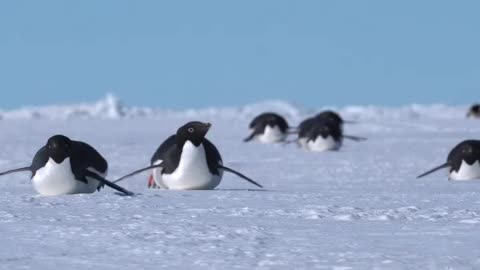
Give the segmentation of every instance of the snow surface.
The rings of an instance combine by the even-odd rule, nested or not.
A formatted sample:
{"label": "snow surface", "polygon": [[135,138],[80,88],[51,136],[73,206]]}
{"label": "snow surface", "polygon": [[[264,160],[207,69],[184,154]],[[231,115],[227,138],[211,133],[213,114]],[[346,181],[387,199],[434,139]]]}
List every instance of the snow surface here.
{"label": "snow surface", "polygon": [[480,137],[480,121],[464,119],[464,109],[444,106],[409,106],[402,108],[384,108],[350,107],[339,110],[359,123],[345,126],[347,133],[369,137],[368,141],[360,143],[346,141],[340,152],[310,153],[292,146],[246,144],[241,141],[248,134],[247,126],[251,116],[261,110],[274,110],[284,113],[293,124],[313,111],[299,109],[279,101],[236,108],[183,112],[173,112],[151,109],[137,109],[145,115],[132,113],[133,109],[101,102],[92,105],[74,106],[39,108],[2,112],[0,170],[28,164],[38,148],[53,134],[60,133],[89,142],[110,161],[110,179],[114,179],[136,168],[146,165],[158,145],[180,125],[190,120],[212,121],[213,127],[208,136],[220,149],[226,165],[237,169],[266,186],[263,191],[234,176],[226,174],[218,189],[213,191],[161,191],[146,189],[146,174],[122,182],[123,186],[139,194],[132,197],[120,196],[110,189],[88,195],[41,197],[35,194],[27,173],[0,178],[0,269],[337,269],[480,269],[480,182],[456,183],[448,182],[445,171],[417,181],[415,176],[443,162],[450,149],[461,140]]}

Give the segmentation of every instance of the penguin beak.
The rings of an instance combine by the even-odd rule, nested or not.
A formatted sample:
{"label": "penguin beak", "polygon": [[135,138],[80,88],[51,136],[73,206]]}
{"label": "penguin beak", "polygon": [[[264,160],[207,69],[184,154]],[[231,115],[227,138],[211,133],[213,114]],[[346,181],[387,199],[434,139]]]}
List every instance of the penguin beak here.
{"label": "penguin beak", "polygon": [[212,125],[211,123],[204,123],[202,127],[202,131],[201,129],[203,136],[205,136],[207,134]]}

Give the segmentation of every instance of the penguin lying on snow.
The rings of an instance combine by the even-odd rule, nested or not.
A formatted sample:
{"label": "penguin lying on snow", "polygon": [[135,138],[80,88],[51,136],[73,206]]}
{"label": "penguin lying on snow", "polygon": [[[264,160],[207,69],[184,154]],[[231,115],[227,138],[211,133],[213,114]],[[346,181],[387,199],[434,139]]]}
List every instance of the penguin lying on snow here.
{"label": "penguin lying on snow", "polygon": [[263,143],[275,143],[284,141],[288,135],[289,127],[287,121],[281,116],[275,113],[262,113],[253,119],[249,126],[251,131],[251,135],[244,139],[245,143],[255,139]]}
{"label": "penguin lying on snow", "polygon": [[0,173],[0,176],[17,172],[30,171],[32,174],[32,183],[35,190],[42,195],[49,196],[53,196],[67,194],[88,193],[92,193],[106,185],[116,190],[131,196],[133,193],[105,179],[108,169],[108,165],[105,159],[91,146],[83,142],[77,141],[73,141],[62,135],[55,135],[48,140],[46,145],[39,150],[34,157],[31,165],[27,167],[12,170]]}
{"label": "penguin lying on snow", "polygon": [[251,179],[236,171],[222,165],[222,159],[220,154],[216,147],[205,137],[211,126],[209,123],[194,122],[190,122],[179,128],[176,134],[171,136],[164,142],[160,146],[151,159],[151,166],[138,170],[123,177],[115,181],[115,183],[145,171],[153,169],[153,172],[149,179],[148,186],[153,188],[158,187],[166,189],[183,190],[204,190],[213,189],[218,186],[222,178],[224,171],[230,172],[259,187],[263,187]]}
{"label": "penguin lying on snow", "polygon": [[480,104],[475,104],[473,105],[472,105],[468,112],[467,117],[469,117],[480,118]]}
{"label": "penguin lying on snow", "polygon": [[343,143],[343,139],[348,139],[356,141],[363,141],[367,139],[365,138],[343,134],[343,125],[345,122],[338,114],[332,111],[326,111],[318,114],[301,122],[298,127],[298,137],[295,141],[306,150],[319,152],[331,150],[339,150]]}
{"label": "penguin lying on snow", "polygon": [[447,162],[429,171],[418,176],[417,178],[421,178],[430,174],[440,169],[449,168],[449,180],[459,181],[463,181],[476,179],[480,179],[480,140],[467,140],[462,142],[453,148],[449,154],[447,158]]}
{"label": "penguin lying on snow", "polygon": [[332,151],[339,150],[343,144],[343,139],[350,139],[356,141],[362,141],[367,139],[359,137],[344,135],[341,126],[333,122],[319,118],[314,118],[309,124],[300,129],[298,133],[298,137],[296,141],[300,146],[309,151],[320,152],[334,150]]}

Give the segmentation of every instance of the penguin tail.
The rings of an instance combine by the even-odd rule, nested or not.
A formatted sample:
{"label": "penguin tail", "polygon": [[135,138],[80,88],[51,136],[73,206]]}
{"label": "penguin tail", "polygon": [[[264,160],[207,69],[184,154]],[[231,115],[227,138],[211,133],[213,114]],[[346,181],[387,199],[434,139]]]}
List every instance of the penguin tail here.
{"label": "penguin tail", "polygon": [[236,175],[241,178],[249,182],[254,185],[259,186],[257,187],[263,188],[263,186],[258,183],[250,178],[246,176],[239,172],[227,167],[220,165],[219,164],[219,168],[223,170],[231,173]]}
{"label": "penguin tail", "polygon": [[445,163],[426,172],[418,176],[417,175],[417,179],[424,177],[432,173],[442,169],[450,167],[452,165],[448,162],[446,163]]}
{"label": "penguin tail", "polygon": [[23,172],[30,171],[31,173],[32,169],[31,167],[21,167],[23,168],[19,168],[6,171],[0,173],[0,176],[6,175],[19,172]]}
{"label": "penguin tail", "polygon": [[347,139],[355,141],[355,142],[359,142],[368,140],[367,138],[363,137],[354,136],[348,135],[343,135],[344,138]]}
{"label": "penguin tail", "polygon": [[126,179],[134,176],[143,172],[153,169],[162,167],[162,166],[161,162],[160,164],[153,165],[146,167],[143,168],[130,173],[117,179],[118,180],[113,181],[113,183],[116,183],[122,181]]}

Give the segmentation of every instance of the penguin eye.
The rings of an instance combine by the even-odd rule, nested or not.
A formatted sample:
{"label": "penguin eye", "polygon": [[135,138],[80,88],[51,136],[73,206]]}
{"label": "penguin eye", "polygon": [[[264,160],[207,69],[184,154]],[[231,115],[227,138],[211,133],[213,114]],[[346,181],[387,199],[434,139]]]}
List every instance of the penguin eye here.
{"label": "penguin eye", "polygon": [[188,128],[188,132],[191,133],[193,133],[194,132],[194,128]]}

